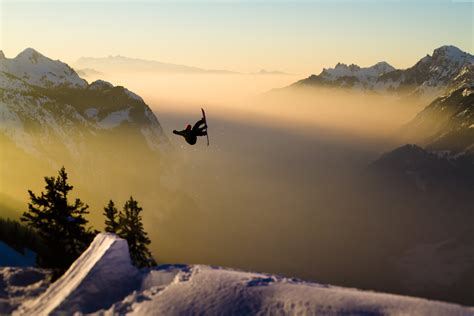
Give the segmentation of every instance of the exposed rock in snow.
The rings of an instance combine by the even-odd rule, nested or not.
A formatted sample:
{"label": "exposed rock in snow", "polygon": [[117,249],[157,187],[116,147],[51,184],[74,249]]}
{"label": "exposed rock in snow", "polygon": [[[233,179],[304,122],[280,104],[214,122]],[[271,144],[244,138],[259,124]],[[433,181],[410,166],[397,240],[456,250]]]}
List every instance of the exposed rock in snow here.
{"label": "exposed rock in snow", "polygon": [[362,68],[358,66],[353,64],[349,66],[345,64],[339,63],[334,68],[330,69],[324,69],[320,75],[320,76],[329,80],[333,81],[342,77],[355,77],[362,81],[369,82],[370,80],[374,80],[381,75],[389,72],[395,70],[395,68],[385,62],[380,62],[370,67]]}
{"label": "exposed rock in snow", "polygon": [[24,81],[8,73],[1,71],[0,72],[0,89],[4,89],[8,91],[15,91],[26,92],[31,91],[31,89],[28,84]]}
{"label": "exposed rock in snow", "polygon": [[131,266],[126,242],[110,234],[99,234],[89,248],[71,267],[62,278],[53,284],[39,297],[23,304],[13,315],[42,315],[64,312],[77,315],[85,313],[94,313],[98,315],[283,315],[351,314],[406,315],[473,315],[474,310],[457,305],[387,294],[382,294],[307,282],[299,280],[258,273],[253,273],[200,265],[165,265],[139,271]]}

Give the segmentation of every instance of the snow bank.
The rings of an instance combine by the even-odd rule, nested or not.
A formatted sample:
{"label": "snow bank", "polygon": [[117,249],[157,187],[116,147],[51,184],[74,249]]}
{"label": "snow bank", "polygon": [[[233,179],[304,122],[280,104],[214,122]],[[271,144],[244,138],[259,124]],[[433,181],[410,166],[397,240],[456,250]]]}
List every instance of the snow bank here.
{"label": "snow bank", "polygon": [[42,269],[27,267],[0,267],[0,315],[8,315],[24,301],[36,297],[41,293],[44,292],[49,285],[49,271]]}
{"label": "snow bank", "polygon": [[73,312],[89,313],[102,308],[106,308],[132,291],[138,284],[140,279],[138,270],[132,266],[126,241],[111,234],[99,234],[85,252],[78,258],[64,275],[54,283],[37,299],[24,303],[13,315],[46,315],[64,312]]}
{"label": "snow bank", "polygon": [[[196,266],[167,266],[154,271],[157,284],[148,283],[140,289],[106,311],[102,311],[97,315],[246,315],[436,315],[473,315],[474,311],[457,305],[387,294],[383,294],[305,282],[298,280],[268,275],[198,265]],[[159,275],[170,277],[175,276],[168,286],[162,286],[167,280],[158,278]]]}

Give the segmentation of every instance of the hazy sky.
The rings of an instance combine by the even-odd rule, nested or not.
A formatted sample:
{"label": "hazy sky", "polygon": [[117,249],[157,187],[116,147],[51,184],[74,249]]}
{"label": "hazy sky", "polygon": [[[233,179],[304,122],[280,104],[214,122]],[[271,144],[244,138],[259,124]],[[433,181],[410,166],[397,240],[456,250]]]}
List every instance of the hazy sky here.
{"label": "hazy sky", "polygon": [[474,33],[473,28],[474,12],[472,0],[454,0],[344,1],[283,1],[279,0],[243,1],[228,0],[200,1],[96,1],[35,1],[1,0],[1,31],[0,44],[7,57],[12,57],[26,47],[33,47],[49,57],[72,63],[80,56],[100,57],[119,54],[125,56],[158,60],[207,68],[252,72],[262,68],[301,74],[319,72],[322,67],[334,66],[337,62],[356,63],[365,67],[383,59],[397,67],[408,67],[435,48],[445,44],[452,44],[472,53]]}

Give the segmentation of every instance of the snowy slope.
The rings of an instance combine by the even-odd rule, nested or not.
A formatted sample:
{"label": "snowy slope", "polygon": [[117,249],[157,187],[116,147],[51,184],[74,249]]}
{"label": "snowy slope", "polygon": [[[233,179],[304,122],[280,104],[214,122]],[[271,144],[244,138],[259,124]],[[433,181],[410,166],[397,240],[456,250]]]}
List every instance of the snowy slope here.
{"label": "snowy slope", "polygon": [[110,234],[99,234],[89,248],[71,267],[62,278],[55,283],[37,299],[24,303],[13,315],[43,315],[63,312],[80,314],[93,312],[99,315],[287,315],[339,315],[343,314],[386,315],[474,315],[474,310],[456,305],[388,294],[383,294],[305,282],[299,280],[258,273],[252,273],[200,265],[165,265],[139,271],[131,266],[126,242]]}
{"label": "snowy slope", "polygon": [[36,261],[36,255],[32,250],[26,249],[23,254],[17,251],[6,244],[0,240],[0,267],[5,266],[13,266],[17,267],[26,266],[34,266]]}

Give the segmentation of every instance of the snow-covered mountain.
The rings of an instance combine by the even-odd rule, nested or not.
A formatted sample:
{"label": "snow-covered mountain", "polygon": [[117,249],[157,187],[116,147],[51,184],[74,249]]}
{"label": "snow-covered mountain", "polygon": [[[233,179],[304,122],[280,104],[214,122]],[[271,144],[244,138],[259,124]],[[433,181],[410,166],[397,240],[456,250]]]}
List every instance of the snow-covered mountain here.
{"label": "snow-covered mountain", "polygon": [[372,89],[375,85],[379,77],[396,69],[385,62],[380,62],[370,67],[362,68],[359,66],[354,64],[348,65],[341,63],[339,63],[333,68],[324,69],[319,75],[313,75],[294,84],[291,86],[322,86],[348,88],[367,89]]}
{"label": "snow-covered mountain", "polygon": [[444,92],[446,88],[451,88],[455,81],[455,78],[461,74],[464,67],[474,65],[474,56],[454,46],[443,46],[434,50],[433,55],[427,55],[415,64],[414,66],[404,70],[398,70],[384,74],[377,80],[376,89],[402,91],[420,93],[432,91]]}
{"label": "snow-covered mountain", "polygon": [[75,71],[66,64],[58,60],[54,61],[49,58],[42,55],[33,49],[31,48],[27,48],[16,56],[15,58],[9,59],[5,57],[4,53],[0,51],[0,72],[6,72],[18,78],[23,80],[29,84],[45,88],[58,87],[85,88],[87,87],[87,82],[79,77]]}
{"label": "snow-covered mountain", "polygon": [[0,61],[0,131],[10,142],[30,155],[61,165],[65,161],[57,161],[56,154],[61,151],[61,158],[66,152],[69,159],[75,162],[82,163],[88,159],[99,142],[109,141],[122,130],[127,130],[127,135],[131,135],[137,144],[142,144],[141,149],[157,153],[167,145],[167,140],[157,119],[151,110],[140,97],[123,87],[115,87],[111,84],[100,80],[89,84],[78,76],[74,70],[60,61],[54,61],[29,48],[11,60],[2,55]]}
{"label": "snow-covered mountain", "polygon": [[138,270],[131,265],[126,241],[110,234],[99,234],[90,246],[64,275],[37,297],[26,301],[14,311],[12,315],[47,315],[64,313],[78,315],[86,314],[103,315],[274,315],[356,315],[474,315],[474,309],[451,304],[416,298],[370,292],[306,282],[300,280],[259,273],[253,273],[200,265],[164,265],[146,269]]}
{"label": "snow-covered mountain", "polygon": [[371,67],[366,68],[362,68],[356,65],[337,64],[335,68],[329,69],[325,69],[318,75],[312,75],[291,85],[290,88],[299,87],[332,87],[347,88],[380,92],[392,92],[411,95],[424,94],[431,94],[436,95],[444,92],[447,88],[451,88],[459,78],[467,67],[471,67],[474,63],[474,56],[454,46],[444,46],[435,49],[432,55],[428,55],[420,60],[413,66],[407,69],[395,69],[384,61]]}

